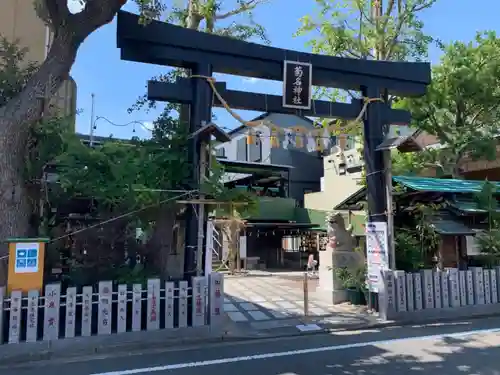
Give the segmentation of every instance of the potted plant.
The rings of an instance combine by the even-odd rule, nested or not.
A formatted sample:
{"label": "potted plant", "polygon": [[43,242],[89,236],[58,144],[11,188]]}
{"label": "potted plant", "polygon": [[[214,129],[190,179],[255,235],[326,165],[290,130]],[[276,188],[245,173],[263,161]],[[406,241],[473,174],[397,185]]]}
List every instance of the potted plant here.
{"label": "potted plant", "polygon": [[341,282],[343,287],[347,292],[347,297],[349,302],[354,305],[367,305],[367,300],[366,293],[367,295],[366,274],[366,265],[353,268],[345,267],[338,268],[335,270],[337,278]]}

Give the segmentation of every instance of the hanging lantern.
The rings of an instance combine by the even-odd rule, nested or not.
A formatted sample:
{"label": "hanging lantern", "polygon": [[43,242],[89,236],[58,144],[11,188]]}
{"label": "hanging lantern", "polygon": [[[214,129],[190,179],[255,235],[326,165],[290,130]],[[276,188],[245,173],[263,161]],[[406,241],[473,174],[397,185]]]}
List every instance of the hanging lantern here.
{"label": "hanging lantern", "polygon": [[318,134],[315,139],[316,147],[316,151],[322,152],[324,150],[324,146],[323,141],[321,135]]}
{"label": "hanging lantern", "polygon": [[249,129],[249,130],[246,137],[247,145],[251,145],[255,143],[255,134],[253,130],[251,129]]}
{"label": "hanging lantern", "polygon": [[274,148],[279,148],[278,130],[277,129],[275,126],[271,126],[270,129],[270,135],[271,147]]}
{"label": "hanging lantern", "polygon": [[340,134],[338,137],[338,145],[340,150],[343,151],[345,150],[347,142],[347,136],[344,134]]}
{"label": "hanging lantern", "polygon": [[297,126],[292,128],[295,134],[295,147],[299,148],[303,148],[304,146],[304,134],[303,134],[305,131],[303,127]]}

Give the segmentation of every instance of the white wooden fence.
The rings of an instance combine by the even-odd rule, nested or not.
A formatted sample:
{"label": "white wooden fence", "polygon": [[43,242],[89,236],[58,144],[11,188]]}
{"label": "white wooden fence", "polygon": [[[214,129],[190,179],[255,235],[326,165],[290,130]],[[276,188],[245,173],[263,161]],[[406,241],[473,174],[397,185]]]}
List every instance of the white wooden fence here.
{"label": "white wooden fence", "polygon": [[384,271],[382,276],[383,284],[379,290],[379,306],[381,317],[388,319],[409,316],[413,313],[424,314],[428,311],[459,309],[465,307],[476,307],[480,309],[488,305],[497,305],[500,312],[500,266],[493,269],[484,269],[480,267],[473,267],[468,270],[448,269],[443,271],[435,270],[423,270],[418,273],[407,273],[403,271]]}
{"label": "white wooden fence", "polygon": [[43,296],[36,289],[24,294],[19,291],[14,291],[8,296],[4,288],[0,288],[0,343],[16,344],[22,341],[33,342],[40,340],[48,341],[78,336],[105,335],[130,331],[169,329],[193,326],[213,325],[219,323],[223,316],[223,275],[219,273],[211,273],[208,278],[194,276],[190,287],[187,281],[161,283],[160,279],[149,279],[145,290],[141,284],[134,284],[130,288],[125,284],[115,285],[110,281],[100,281],[96,290],[91,286],[86,286],[79,290],[74,287],[67,288],[65,295],[61,295],[61,284],[47,284]]}

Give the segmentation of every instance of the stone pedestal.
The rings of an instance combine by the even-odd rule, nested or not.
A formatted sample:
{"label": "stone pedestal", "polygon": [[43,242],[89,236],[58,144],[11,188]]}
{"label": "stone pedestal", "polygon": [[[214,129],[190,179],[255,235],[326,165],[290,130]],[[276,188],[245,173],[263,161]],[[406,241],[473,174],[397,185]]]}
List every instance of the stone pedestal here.
{"label": "stone pedestal", "polygon": [[346,229],[343,217],[338,213],[333,213],[327,218],[328,228],[328,241],[325,250],[319,251],[319,286],[316,292],[334,304],[345,302],[347,299],[347,294],[341,282],[337,277],[337,269],[346,267],[355,272],[359,267],[363,265],[364,259],[362,253],[354,251],[354,237],[352,236],[351,229]]}
{"label": "stone pedestal", "polygon": [[341,281],[336,276],[336,268],[348,266],[348,262],[344,261],[353,253],[349,252],[336,251],[327,247],[327,249],[319,253],[319,286],[316,292],[321,294],[321,296],[334,304],[345,302],[347,299],[347,294],[342,285]]}

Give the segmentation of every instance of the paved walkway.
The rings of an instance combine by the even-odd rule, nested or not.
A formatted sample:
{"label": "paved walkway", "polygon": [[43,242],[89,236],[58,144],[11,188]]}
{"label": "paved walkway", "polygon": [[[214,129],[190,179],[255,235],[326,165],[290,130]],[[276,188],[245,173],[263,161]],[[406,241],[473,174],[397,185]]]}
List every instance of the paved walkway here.
{"label": "paved walkway", "polygon": [[[224,309],[230,319],[234,322],[257,322],[304,317],[304,303],[303,282],[301,274],[294,275],[254,276],[226,277],[224,286],[225,292],[225,298]],[[315,298],[314,293],[318,283],[318,279],[313,279],[308,282],[309,296],[309,316],[317,318],[329,318],[350,313],[354,314],[359,313],[359,309],[352,306],[334,306],[328,301]]]}

